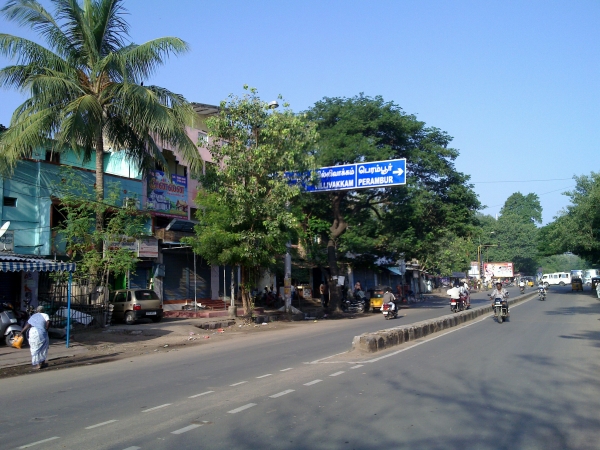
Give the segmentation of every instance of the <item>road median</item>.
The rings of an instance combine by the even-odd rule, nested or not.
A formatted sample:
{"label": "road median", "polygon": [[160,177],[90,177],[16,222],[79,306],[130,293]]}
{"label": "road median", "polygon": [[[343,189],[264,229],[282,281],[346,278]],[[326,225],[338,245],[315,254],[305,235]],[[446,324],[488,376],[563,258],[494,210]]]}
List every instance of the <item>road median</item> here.
{"label": "road median", "polygon": [[[491,305],[477,307],[472,309],[435,318],[369,333],[365,333],[354,337],[352,344],[352,351],[364,353],[373,353],[389,349],[402,344],[415,340],[423,338],[432,334],[462,325],[486,314],[492,313],[492,309]],[[512,305],[532,298],[537,295],[536,291],[510,299],[508,304]]]}

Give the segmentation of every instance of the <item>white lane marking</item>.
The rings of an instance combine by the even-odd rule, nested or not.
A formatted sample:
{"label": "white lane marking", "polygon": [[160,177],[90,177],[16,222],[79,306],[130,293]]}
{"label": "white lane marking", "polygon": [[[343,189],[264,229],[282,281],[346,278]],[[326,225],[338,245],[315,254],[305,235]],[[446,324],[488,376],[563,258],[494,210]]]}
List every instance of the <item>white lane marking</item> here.
{"label": "white lane marking", "polygon": [[92,429],[106,425],[112,423],[116,422],[118,420],[112,420],[97,424],[90,426],[84,428],[87,430]]}
{"label": "white lane marking", "polygon": [[35,446],[36,445],[44,443],[57,439],[61,438],[56,436],[50,438],[38,441],[18,447],[19,449],[23,449]]}
{"label": "white lane marking", "polygon": [[336,372],[332,374],[328,375],[331,377],[339,376],[340,375],[346,372],[344,371],[340,371]]}
{"label": "white lane marking", "polygon": [[230,385],[230,387],[234,387],[242,384],[247,383],[247,381],[244,381],[236,383]]}
{"label": "white lane marking", "polygon": [[291,368],[288,368],[280,370],[282,372],[288,371],[293,369]]}
{"label": "white lane marking", "polygon": [[172,405],[170,403],[161,405],[151,408],[141,411],[144,412],[142,413],[149,412],[163,408]]}
{"label": "white lane marking", "polygon": [[233,414],[243,411],[257,405],[254,403],[250,403],[248,404],[247,404],[238,408],[228,411],[228,413]]}
{"label": "white lane marking", "polygon": [[193,424],[174,431],[170,433],[172,434],[176,434],[176,435],[184,433],[191,430],[202,426],[202,424]]}
{"label": "white lane marking", "polygon": [[255,377],[258,379],[264,378],[267,377],[272,376],[272,374],[266,374],[261,376]]}
{"label": "white lane marking", "polygon": [[291,389],[289,389],[284,391],[283,391],[273,395],[269,396],[271,398],[277,398],[290,393],[295,391]]}
{"label": "white lane marking", "polygon": [[132,446],[130,447],[129,447],[125,449],[122,450],[140,450],[141,448],[142,447]]}
{"label": "white lane marking", "polygon": [[307,363],[310,364],[316,364],[324,360],[337,356],[348,353],[349,352],[340,352],[340,353],[332,355],[319,359],[309,362]]}
{"label": "white lane marking", "polygon": [[210,393],[214,393],[214,391],[207,391],[205,392],[188,397],[189,398],[194,398],[210,394]]}
{"label": "white lane marking", "polygon": [[351,369],[356,369],[364,366],[361,364],[359,364],[351,367],[349,368]]}
{"label": "white lane marking", "polygon": [[317,379],[315,380],[314,380],[310,382],[304,384],[304,386],[310,386],[318,383],[322,381],[323,380]]}

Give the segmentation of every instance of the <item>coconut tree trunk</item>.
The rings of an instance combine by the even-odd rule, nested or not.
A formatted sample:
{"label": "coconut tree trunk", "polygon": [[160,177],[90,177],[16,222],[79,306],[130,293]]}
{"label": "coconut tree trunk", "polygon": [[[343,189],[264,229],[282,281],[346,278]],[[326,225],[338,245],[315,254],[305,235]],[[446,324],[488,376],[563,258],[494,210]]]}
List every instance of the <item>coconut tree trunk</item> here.
{"label": "coconut tree trunk", "polygon": [[[106,244],[101,238],[101,233],[104,227],[104,212],[100,205],[104,200],[104,181],[103,177],[104,173],[104,147],[101,133],[96,142],[96,171],[95,175],[96,179],[95,185],[96,199],[98,203],[96,213],[95,228],[98,237],[94,245],[97,252],[103,253]],[[92,269],[90,276],[94,281],[96,283],[105,283],[104,290],[108,289],[109,274],[107,272],[105,278],[102,273],[100,281],[98,278],[98,273]]]}
{"label": "coconut tree trunk", "polygon": [[[95,187],[96,195],[96,199],[99,203],[104,201],[104,151],[103,138],[101,134],[100,134],[97,140],[96,145],[96,171],[95,175],[96,179]],[[101,231],[103,227],[103,221],[104,217],[102,212],[100,209],[96,214],[96,230]]]}

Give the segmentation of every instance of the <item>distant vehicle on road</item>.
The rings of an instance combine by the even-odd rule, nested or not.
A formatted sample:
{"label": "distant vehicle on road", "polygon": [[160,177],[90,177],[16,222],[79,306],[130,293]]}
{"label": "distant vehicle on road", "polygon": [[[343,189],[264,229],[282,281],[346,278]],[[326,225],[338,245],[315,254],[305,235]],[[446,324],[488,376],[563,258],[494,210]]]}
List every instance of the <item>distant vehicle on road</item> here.
{"label": "distant vehicle on road", "polygon": [[590,285],[592,281],[592,278],[599,277],[600,277],[600,270],[596,269],[588,269],[584,271],[583,278],[583,283],[587,285]]}
{"label": "distant vehicle on road", "polygon": [[141,318],[148,318],[155,322],[159,322],[163,316],[163,312],[162,301],[155,291],[146,289],[115,290],[109,302],[113,305],[113,320],[124,320],[126,324],[131,325]]}
{"label": "distant vehicle on road", "polygon": [[564,272],[555,272],[557,273],[544,274],[542,277],[542,282],[546,288],[551,285],[555,285],[564,286],[571,283],[571,274]]}

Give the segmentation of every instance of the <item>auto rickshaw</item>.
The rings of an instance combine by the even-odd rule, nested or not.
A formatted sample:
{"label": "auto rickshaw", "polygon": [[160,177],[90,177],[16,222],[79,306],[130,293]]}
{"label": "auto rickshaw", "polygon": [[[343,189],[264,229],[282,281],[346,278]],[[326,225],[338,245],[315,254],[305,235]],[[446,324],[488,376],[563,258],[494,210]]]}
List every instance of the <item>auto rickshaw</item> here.
{"label": "auto rickshaw", "polygon": [[583,291],[583,283],[581,278],[573,278],[572,277],[571,282],[572,291]]}

